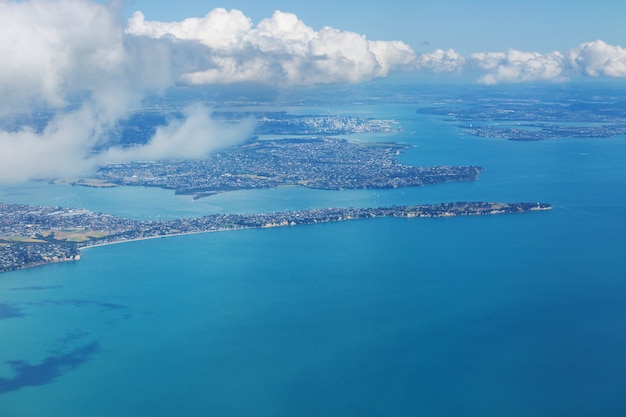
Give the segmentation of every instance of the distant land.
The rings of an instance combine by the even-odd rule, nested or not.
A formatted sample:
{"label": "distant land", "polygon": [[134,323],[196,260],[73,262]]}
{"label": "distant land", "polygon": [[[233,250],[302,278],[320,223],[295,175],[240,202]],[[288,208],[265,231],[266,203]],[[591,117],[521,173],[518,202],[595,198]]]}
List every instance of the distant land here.
{"label": "distant land", "polygon": [[487,215],[549,210],[551,205],[543,203],[453,202],[428,205],[404,206],[373,208],[324,208],[260,214],[219,214],[189,219],[138,221],[82,209],[0,203],[0,272],[22,269],[57,262],[80,260],[80,249],[91,246],[175,235],[255,228],[292,226],[382,217],[441,217]]}
{"label": "distant land", "polygon": [[99,187],[116,185],[157,187],[174,190],[179,194],[189,194],[197,198],[205,197],[218,192],[275,187],[289,185],[331,190],[377,188],[396,188],[434,184],[453,181],[474,181],[484,168],[477,166],[448,166],[418,167],[401,164],[393,158],[409,146],[391,142],[360,143],[337,138],[325,137],[321,138],[301,138],[270,140],[253,139],[243,144],[216,152],[201,160],[175,160],[110,163],[100,168],[95,178],[80,179],[72,183],[76,185]]}
{"label": "distant land", "polygon": [[[281,111],[234,111],[216,110],[211,114],[214,119],[229,122],[238,122],[242,120],[252,118],[256,121],[255,135],[325,136],[361,134],[366,133],[396,133],[402,131],[401,126],[396,120],[359,117],[350,115],[313,114],[305,115],[296,115]],[[120,122],[111,133],[110,145],[121,145],[125,146],[143,144],[147,142],[155,133],[158,126],[165,125],[169,120],[182,118],[181,103],[174,102],[158,103],[160,104],[139,111],[128,119]]]}
{"label": "distant land", "polygon": [[493,94],[479,89],[472,94],[460,94],[454,101],[449,96],[438,105],[419,108],[415,113],[443,116],[453,122],[458,123],[463,132],[473,136],[486,137],[516,141],[537,141],[570,138],[607,138],[626,135],[626,99],[615,90],[581,90],[576,96],[566,90],[553,89],[547,92],[530,88],[522,93],[518,90],[513,94],[505,89]]}

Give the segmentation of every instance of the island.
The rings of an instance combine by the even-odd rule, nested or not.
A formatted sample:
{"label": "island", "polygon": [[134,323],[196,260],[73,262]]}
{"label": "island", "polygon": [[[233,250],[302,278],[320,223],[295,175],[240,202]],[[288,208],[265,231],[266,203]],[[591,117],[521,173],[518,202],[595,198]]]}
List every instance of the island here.
{"label": "island", "polygon": [[392,142],[357,142],[331,137],[316,137],[267,140],[256,138],[239,145],[217,151],[202,159],[192,160],[164,160],[109,163],[101,167],[94,178],[78,179],[72,184],[84,186],[108,186],[115,185],[156,187],[175,190],[176,194],[187,194],[197,198],[206,197],[219,192],[288,186],[296,186],[328,190],[396,188],[436,184],[453,181],[474,181],[483,170],[481,166],[413,166],[400,163],[394,158],[411,146]]}
{"label": "island", "polygon": [[124,242],[128,241],[185,234],[257,228],[282,227],[385,217],[418,218],[488,215],[550,210],[552,205],[544,203],[454,202],[438,204],[368,208],[321,208],[257,214],[218,214],[186,219],[140,221],[82,209],[71,209],[59,207],[0,203],[0,272],[22,269],[57,262],[80,260],[81,255],[80,249],[91,246]]}
{"label": "island", "polygon": [[539,141],[563,139],[588,139],[609,138],[626,135],[626,100],[611,91],[596,91],[577,94],[568,93],[566,89],[560,90],[536,90],[531,88],[523,92],[518,91],[514,94],[505,90],[494,94],[491,90],[476,90],[468,94],[461,94],[454,98],[450,96],[441,98],[441,104],[435,107],[425,107],[417,109],[416,114],[436,115],[444,117],[449,121],[457,123],[460,131],[471,136],[520,141]]}

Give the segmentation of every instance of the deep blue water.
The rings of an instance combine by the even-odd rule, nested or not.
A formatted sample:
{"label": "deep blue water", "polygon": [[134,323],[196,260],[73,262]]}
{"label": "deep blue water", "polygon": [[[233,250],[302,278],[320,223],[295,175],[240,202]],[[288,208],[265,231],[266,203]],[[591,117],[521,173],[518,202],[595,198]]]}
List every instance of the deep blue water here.
{"label": "deep blue water", "polygon": [[626,416],[626,239],[626,138],[519,143],[464,136],[454,124],[414,113],[414,106],[360,107],[360,112],[399,119],[405,130],[393,139],[416,146],[399,158],[411,164],[474,164],[486,167],[478,181],[409,189],[329,192],[293,188],[224,194],[194,202],[160,189],[128,189],[100,190],[33,183],[25,186],[0,188],[1,201],[77,206],[140,218],[199,215],[214,212],[247,212],[334,205],[372,206],[464,200],[543,201],[553,203],[553,211],[513,215],[441,219],[380,219],[276,229],[240,231],[176,237],[87,249],[81,262],[48,266],[0,275],[0,415],[33,417],[168,416]]}

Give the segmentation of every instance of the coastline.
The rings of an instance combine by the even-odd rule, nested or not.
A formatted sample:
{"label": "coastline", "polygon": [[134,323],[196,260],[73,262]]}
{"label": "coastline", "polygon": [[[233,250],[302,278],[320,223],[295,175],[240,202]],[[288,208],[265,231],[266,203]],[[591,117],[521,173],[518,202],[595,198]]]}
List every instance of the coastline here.
{"label": "coastline", "polygon": [[[5,212],[12,213],[16,222],[22,217],[29,220],[26,224],[11,224],[13,235],[42,237],[46,233],[46,241],[39,243],[22,243],[0,247],[0,272],[24,269],[56,262],[80,260],[81,251],[93,247],[117,244],[143,240],[204,233],[304,225],[352,220],[363,220],[383,217],[406,218],[425,218],[490,215],[550,210],[552,205],[545,203],[457,202],[435,204],[370,208],[324,208],[260,214],[234,214],[212,215],[196,218],[165,221],[136,221],[87,211],[63,210],[53,207],[39,207],[39,228],[37,228],[34,212],[30,206],[4,205]],[[69,225],[88,231],[96,230],[106,224],[110,228],[107,235],[100,237],[90,237],[85,233],[89,240],[82,242],[70,242],[56,237],[56,233]],[[59,223],[56,229],[50,227],[50,216],[57,216]]]}
{"label": "coastline", "polygon": [[158,239],[179,236],[193,235],[211,233],[231,231],[241,230],[248,229],[257,229],[254,227],[241,227],[231,229],[227,228],[216,230],[197,231],[183,232],[163,235],[149,236],[137,238],[117,240],[117,241],[98,243],[83,246],[77,245],[81,252],[88,249],[98,247],[128,243],[139,241]]}
{"label": "coastline", "polygon": [[81,257],[82,257],[80,252],[78,255],[71,258],[66,258],[53,260],[49,260],[30,264],[22,266],[17,267],[13,269],[3,270],[0,271],[0,274],[4,272],[9,272],[20,271],[28,269],[51,265],[61,263],[71,263],[80,261]]}

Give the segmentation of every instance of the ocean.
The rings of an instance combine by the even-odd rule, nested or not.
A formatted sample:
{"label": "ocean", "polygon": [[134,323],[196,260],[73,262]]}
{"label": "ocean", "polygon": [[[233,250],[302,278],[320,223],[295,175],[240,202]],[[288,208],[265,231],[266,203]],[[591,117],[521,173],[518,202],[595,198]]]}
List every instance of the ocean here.
{"label": "ocean", "polygon": [[325,191],[293,188],[233,192],[196,200],[164,190],[144,188],[94,189],[34,182],[21,186],[0,186],[0,201],[80,207],[141,219],[187,217],[213,213],[256,212],[327,206],[379,206],[460,201],[538,201],[552,203],[552,211],[480,217],[428,219],[376,219],[272,229],[235,231],[163,238],[85,249],[81,261],[0,274],[0,415],[25,417],[318,416],[581,416],[626,416],[626,239],[626,137],[520,142],[466,136],[457,124],[436,116],[415,114],[415,104],[363,105],[343,111],[399,120],[404,130],[398,134],[350,136],[354,140],[393,140],[413,145],[398,160],[415,165],[472,164],[486,168],[477,181],[406,189]]}

